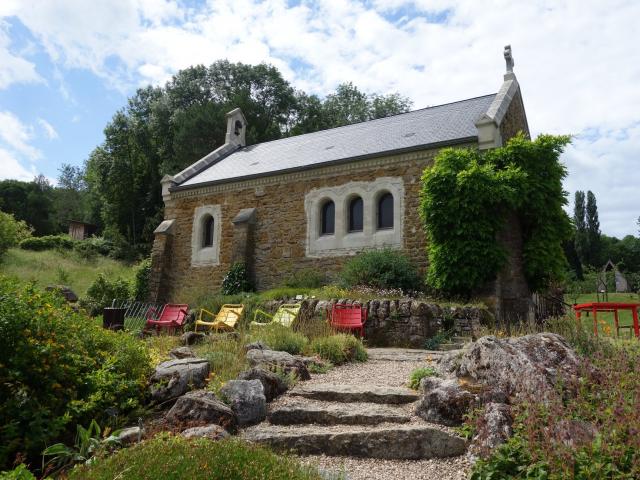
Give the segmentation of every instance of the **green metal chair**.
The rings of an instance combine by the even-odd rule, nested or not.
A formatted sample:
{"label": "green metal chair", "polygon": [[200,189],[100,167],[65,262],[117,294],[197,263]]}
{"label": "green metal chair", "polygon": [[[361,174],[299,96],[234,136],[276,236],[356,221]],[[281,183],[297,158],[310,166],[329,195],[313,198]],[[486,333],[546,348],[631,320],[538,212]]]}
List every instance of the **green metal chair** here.
{"label": "green metal chair", "polygon": [[[256,310],[254,316],[254,321],[251,322],[251,326],[258,326],[260,327],[271,324],[279,324],[286,327],[291,327],[293,323],[297,318],[302,304],[284,304],[279,307],[277,311],[272,315],[259,309]],[[265,317],[270,320],[267,322],[259,322],[256,320],[260,317]]]}

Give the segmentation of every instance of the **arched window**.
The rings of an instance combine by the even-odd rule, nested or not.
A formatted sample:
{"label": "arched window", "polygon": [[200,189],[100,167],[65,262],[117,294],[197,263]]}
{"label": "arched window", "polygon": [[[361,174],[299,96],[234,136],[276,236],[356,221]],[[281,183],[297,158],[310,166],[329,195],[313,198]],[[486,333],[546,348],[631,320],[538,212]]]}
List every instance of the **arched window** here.
{"label": "arched window", "polygon": [[321,212],[321,235],[329,235],[334,234],[335,230],[335,206],[333,201],[329,200],[323,204]]}
{"label": "arched window", "polygon": [[205,215],[202,221],[203,228],[202,233],[202,248],[209,247],[213,246],[214,220],[213,216],[209,215]]}
{"label": "arched window", "polygon": [[361,197],[354,197],[349,203],[348,230],[350,232],[358,232],[363,230],[363,201]]}
{"label": "arched window", "polygon": [[387,192],[380,197],[378,201],[377,228],[380,229],[392,229],[394,224],[393,211],[393,195]]}

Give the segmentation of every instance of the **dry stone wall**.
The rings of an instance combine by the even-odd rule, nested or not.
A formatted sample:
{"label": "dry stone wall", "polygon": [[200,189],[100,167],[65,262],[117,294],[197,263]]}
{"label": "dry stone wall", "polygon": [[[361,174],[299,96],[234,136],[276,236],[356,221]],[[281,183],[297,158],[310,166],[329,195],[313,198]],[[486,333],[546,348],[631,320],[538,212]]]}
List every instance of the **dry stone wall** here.
{"label": "dry stone wall", "polygon": [[[376,299],[362,302],[348,299],[322,300],[307,299],[302,302],[300,315],[301,321],[307,321],[312,318],[325,318],[326,311],[331,309],[334,304],[361,305],[367,308],[367,320],[365,324],[365,338],[370,346],[423,348],[427,339],[444,330],[454,329],[456,335],[469,336],[477,336],[480,326],[493,322],[493,316],[486,307],[474,306],[462,306],[450,307],[413,299],[388,300],[384,299]],[[266,309],[274,313],[282,303],[293,303],[295,299],[284,301],[272,301],[265,305]]]}

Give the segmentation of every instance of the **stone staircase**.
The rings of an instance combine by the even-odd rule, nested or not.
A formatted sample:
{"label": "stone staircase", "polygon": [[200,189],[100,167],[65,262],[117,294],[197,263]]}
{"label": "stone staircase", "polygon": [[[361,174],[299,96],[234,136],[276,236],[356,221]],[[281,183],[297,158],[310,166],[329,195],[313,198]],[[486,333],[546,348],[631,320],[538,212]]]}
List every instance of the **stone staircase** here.
{"label": "stone staircase", "polygon": [[409,460],[440,458],[462,455],[466,450],[466,442],[446,429],[430,425],[413,416],[414,403],[419,399],[418,393],[405,388],[353,383],[344,384],[326,383],[307,385],[303,381],[282,398],[272,404],[268,416],[268,421],[245,430],[242,434],[246,440],[267,445],[275,449],[305,455],[345,456],[385,459],[398,459]]}

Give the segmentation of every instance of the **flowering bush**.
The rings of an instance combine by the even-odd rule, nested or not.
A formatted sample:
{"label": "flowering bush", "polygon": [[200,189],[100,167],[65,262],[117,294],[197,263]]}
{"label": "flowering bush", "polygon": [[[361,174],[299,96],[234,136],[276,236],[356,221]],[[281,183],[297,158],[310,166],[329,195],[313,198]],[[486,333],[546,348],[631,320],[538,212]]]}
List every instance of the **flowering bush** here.
{"label": "flowering bush", "polygon": [[58,294],[38,291],[33,285],[24,285],[0,276],[0,399],[0,469],[9,466],[17,454],[31,461],[38,459],[45,446],[55,441],[67,442],[72,438],[76,423],[88,424],[93,418],[102,423],[110,419],[106,411],[116,412],[120,421],[127,421],[127,416],[137,413],[146,391],[146,383],[150,370],[150,359],[145,345],[127,334],[105,331],[85,315],[72,311]]}
{"label": "flowering bush", "polygon": [[221,292],[224,295],[234,295],[239,293],[252,291],[253,289],[248,277],[248,273],[246,267],[243,263],[238,262],[233,264],[228,272],[223,279],[222,283]]}

